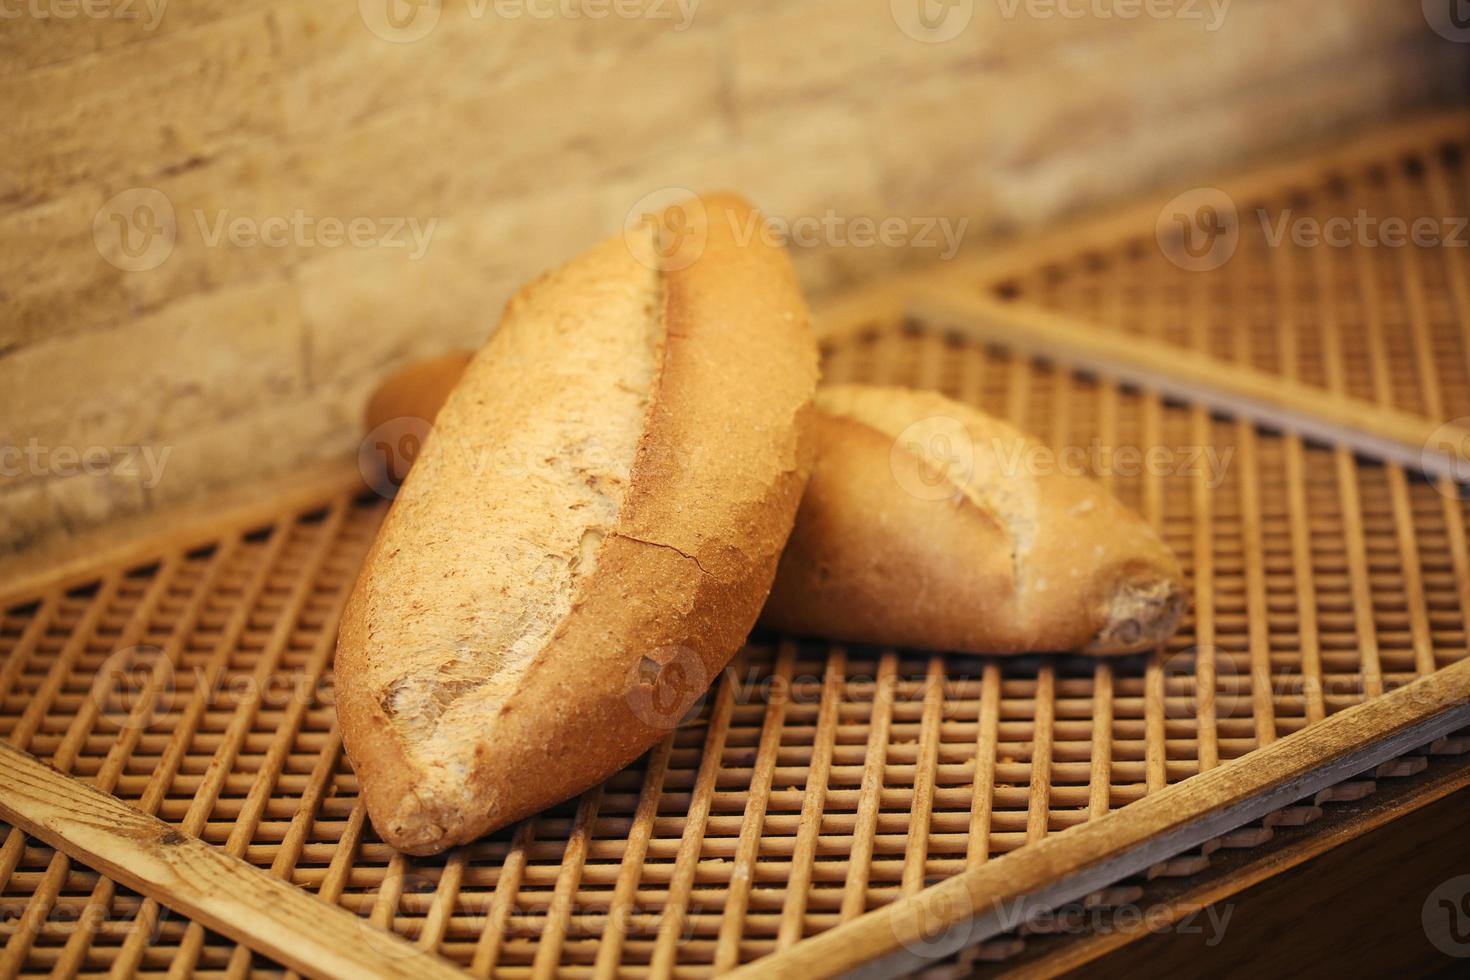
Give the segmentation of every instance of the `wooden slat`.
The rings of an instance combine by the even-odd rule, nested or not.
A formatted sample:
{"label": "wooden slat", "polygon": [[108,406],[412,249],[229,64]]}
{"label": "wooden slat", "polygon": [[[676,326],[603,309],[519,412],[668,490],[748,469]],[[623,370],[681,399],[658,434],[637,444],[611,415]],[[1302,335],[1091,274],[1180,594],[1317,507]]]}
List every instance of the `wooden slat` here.
{"label": "wooden slat", "polygon": [[1450,423],[1434,424],[1423,418],[1324,392],[1269,374],[1139,338],[1127,338],[1093,329],[1081,321],[1040,308],[1011,305],[951,287],[934,287],[915,292],[909,301],[908,315],[939,327],[962,331],[980,341],[997,344],[1082,371],[1102,373],[1161,394],[1349,448],[1370,457],[1422,468],[1435,475],[1452,477],[1470,472],[1470,431]]}
{"label": "wooden slat", "polygon": [[106,794],[68,777],[9,746],[0,746],[0,816],[68,855],[103,872],[124,885],[163,902],[212,929],[255,948],[313,977],[458,977],[460,972],[441,960],[421,953],[396,936],[365,926],[348,913],[322,905],[312,897]]}
{"label": "wooden slat", "polygon": [[911,971],[968,945],[1012,929],[1033,913],[1070,901],[1338,781],[1470,723],[1470,661],[1465,661],[1257,750],[1248,765],[1222,767],[1148,797],[1129,807],[954,877],[737,972],[735,976],[888,977]]}

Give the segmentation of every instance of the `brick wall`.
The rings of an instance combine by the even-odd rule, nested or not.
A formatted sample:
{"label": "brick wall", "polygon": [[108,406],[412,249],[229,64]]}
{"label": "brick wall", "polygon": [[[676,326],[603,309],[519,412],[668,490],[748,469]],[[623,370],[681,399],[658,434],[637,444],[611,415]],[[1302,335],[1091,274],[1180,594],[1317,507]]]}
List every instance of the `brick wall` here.
{"label": "brick wall", "polygon": [[895,218],[913,235],[924,218],[966,219],[970,242],[1012,233],[1316,137],[1460,97],[1469,49],[1431,31],[1420,3],[1338,0],[929,0],[932,30],[915,19],[913,0],[431,0],[418,8],[403,0],[274,0],[245,5],[208,0],[11,0],[0,36],[0,467],[0,547],[14,548],[355,447],[359,408],[372,381],[408,358],[484,339],[514,286],[621,225],[633,204],[661,187],[739,188],[777,217],[836,220],[794,253],[814,298],[897,264],[937,260],[939,248],[856,247],[857,219]]}

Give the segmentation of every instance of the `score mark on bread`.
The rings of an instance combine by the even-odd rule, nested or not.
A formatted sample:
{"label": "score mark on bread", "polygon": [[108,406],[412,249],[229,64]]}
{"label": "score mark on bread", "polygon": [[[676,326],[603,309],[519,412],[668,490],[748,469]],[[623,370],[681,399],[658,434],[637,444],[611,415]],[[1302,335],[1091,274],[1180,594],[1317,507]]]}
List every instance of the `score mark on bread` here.
{"label": "score mark on bread", "polygon": [[[436,853],[578,793],[632,761],[671,727],[658,722],[684,699],[685,677],[713,678],[741,645],[765,598],[807,476],[809,453],[798,437],[816,384],[816,351],[799,291],[783,252],[759,240],[736,240],[751,211],[737,197],[715,196],[675,205],[708,230],[697,259],[676,269],[646,261],[620,234],[522,290],[448,399],[394,501],[344,613],[337,658],[339,720],[370,817],[383,839],[410,853]],[[666,650],[684,651],[656,677],[644,711],[627,678]]]}
{"label": "score mark on bread", "polygon": [[[1027,463],[1045,448],[1009,425],[937,393],[890,387],[847,385],[819,389],[813,412],[816,465],[762,620],[767,626],[829,639],[981,653],[1023,653],[1075,650],[1107,656],[1160,647],[1176,630],[1186,608],[1182,570],[1155,530],[1094,481],[1070,472],[1031,472]],[[432,417],[457,375],[430,363],[389,380],[374,401],[380,414],[368,416],[371,429],[391,410]]]}
{"label": "score mark on bread", "polygon": [[860,385],[820,388],[817,399],[814,471],[761,621],[778,629],[858,642],[984,653],[1078,650],[1096,654],[1125,654],[1157,647],[1176,631],[1185,608],[1182,573],[1174,556],[1152,527],[1091,479],[1051,467],[1033,467],[1039,444],[1005,423],[936,392]]}

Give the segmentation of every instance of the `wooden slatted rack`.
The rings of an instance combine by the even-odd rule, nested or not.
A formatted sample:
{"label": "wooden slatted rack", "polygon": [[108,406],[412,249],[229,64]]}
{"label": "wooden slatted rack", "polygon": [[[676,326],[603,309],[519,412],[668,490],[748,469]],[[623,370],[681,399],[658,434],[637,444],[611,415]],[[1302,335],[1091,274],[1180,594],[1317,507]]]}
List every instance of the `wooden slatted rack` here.
{"label": "wooden slatted rack", "polygon": [[[0,732],[8,743],[359,919],[365,936],[396,933],[428,964],[434,956],[478,976],[705,976],[742,965],[807,972],[851,954],[896,969],[1001,959],[1030,941],[1002,928],[968,932],[959,944],[907,942],[895,916],[959,883],[1020,877],[1042,890],[1066,878],[1044,856],[1063,852],[1102,865],[1118,832],[1192,789],[1286,780],[1266,814],[1224,809],[1233,819],[1137,867],[1116,867],[1088,885],[1094,902],[1130,902],[1148,876],[1194,874],[1214,848],[1255,846],[1280,822],[1310,822],[1324,804],[1416,764],[1354,754],[1315,732],[1352,733],[1360,744],[1449,754],[1470,751],[1470,738],[1432,728],[1459,708],[1470,608],[1465,497],[1455,483],[1313,438],[1293,403],[1285,416],[1225,414],[1044,349],[1037,357],[997,343],[1041,311],[1113,340],[1125,373],[1142,341],[1209,357],[1229,395],[1241,370],[1293,382],[1333,404],[1391,409],[1433,428],[1470,412],[1470,256],[1449,249],[1271,248],[1244,222],[1236,254],[1210,274],[1175,267],[1154,241],[1156,209],[861,296],[824,321],[826,378],[932,387],[1011,420],[1077,456],[1157,527],[1186,563],[1194,606],[1184,630],[1159,653],[1103,663],[1072,657],[979,658],[817,643],[758,633],[714,686],[699,715],[636,764],[580,798],[438,859],[405,858],[379,842],[366,822],[334,722],[330,660],[340,608],[386,504],[358,491],[355,471],[335,470],[280,497],[214,514],[6,588],[0,627]],[[242,945],[15,828],[0,843],[1,975],[249,976],[297,965],[289,935]],[[1288,206],[1324,218],[1348,206],[1448,216],[1470,213],[1470,121],[1458,116],[1426,123],[1227,188],[1243,212]],[[1320,767],[1285,774],[1270,767],[1313,744]],[[984,914],[974,907],[935,913],[946,927]],[[1316,771],[1335,773],[1336,789],[1310,784]]]}

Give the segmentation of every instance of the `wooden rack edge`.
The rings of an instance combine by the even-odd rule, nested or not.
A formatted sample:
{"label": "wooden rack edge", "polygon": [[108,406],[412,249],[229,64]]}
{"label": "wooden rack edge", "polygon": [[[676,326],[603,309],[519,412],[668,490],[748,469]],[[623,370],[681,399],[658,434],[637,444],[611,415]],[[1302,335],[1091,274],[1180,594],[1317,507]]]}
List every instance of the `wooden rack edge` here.
{"label": "wooden rack edge", "polygon": [[212,846],[46,765],[27,753],[0,741],[0,818],[104,875],[306,975],[327,978],[355,977],[403,980],[410,978],[460,978],[464,975],[453,964]]}
{"label": "wooden rack edge", "polygon": [[[901,313],[906,296],[934,284],[962,285],[972,289],[979,283],[1001,280],[1055,262],[1140,239],[1152,240],[1159,212],[1184,187],[1177,187],[1117,206],[1065,218],[1063,230],[1047,229],[982,246],[948,262],[931,264],[906,273],[893,274],[826,304],[813,320],[819,340],[831,345],[846,340],[882,316]],[[1249,202],[1286,187],[1320,178],[1324,172],[1366,165],[1392,155],[1424,150],[1425,145],[1470,135],[1470,111],[1457,107],[1418,114],[1388,128],[1375,128],[1348,138],[1328,138],[1295,151],[1287,158],[1195,179],[1191,186],[1219,188],[1238,201]]]}
{"label": "wooden rack edge", "polygon": [[1049,359],[1068,368],[1091,371],[1172,397],[1325,442],[1340,444],[1371,458],[1398,463],[1437,477],[1464,480],[1470,466],[1464,447],[1470,447],[1470,431],[1450,420],[1439,425],[1414,414],[1387,409],[1362,400],[1327,392],[1255,369],[1149,339],[1100,330],[1085,321],[1037,307],[1005,303],[952,287],[932,284],[911,293],[908,308],[918,318],[1027,355]]}
{"label": "wooden rack edge", "polygon": [[[1202,883],[1148,906],[1153,914],[1161,904],[1167,909],[1170,925],[1192,912],[1235,896],[1281,873],[1307,863],[1341,845],[1363,837],[1470,785],[1470,767],[1461,762],[1458,767],[1438,773],[1419,785],[1420,773],[1372,780],[1376,789],[1362,800],[1347,801],[1348,806],[1373,802],[1354,817],[1339,822],[1334,811],[1343,804],[1334,800],[1324,805],[1330,815],[1326,826],[1312,824],[1309,832],[1292,837],[1279,852],[1267,846],[1242,849],[1241,855],[1255,855],[1248,862],[1211,881],[1206,871],[1176,881]],[[1006,973],[1016,979],[1062,976],[1120,948],[1160,922],[1152,913],[1149,920],[1132,929],[1127,927],[1063,937],[1061,945],[1024,964],[1009,964]],[[1410,782],[1411,788],[1404,792],[1396,784]]]}
{"label": "wooden rack edge", "polygon": [[981,865],[750,964],[731,975],[746,977],[890,977],[919,970],[957,951],[1016,928],[1035,912],[1069,903],[1331,785],[1470,724],[1470,660],[1465,660],[1259,748],[1240,760],[1200,774],[1119,809]]}
{"label": "wooden rack edge", "polygon": [[149,562],[171,548],[187,549],[212,543],[226,533],[269,524],[291,512],[304,513],[325,506],[340,495],[369,492],[354,459],[344,456],[319,462],[305,468],[138,515],[70,539],[40,545],[0,559],[0,609],[31,600],[48,590],[73,587],[95,579],[98,568]]}

